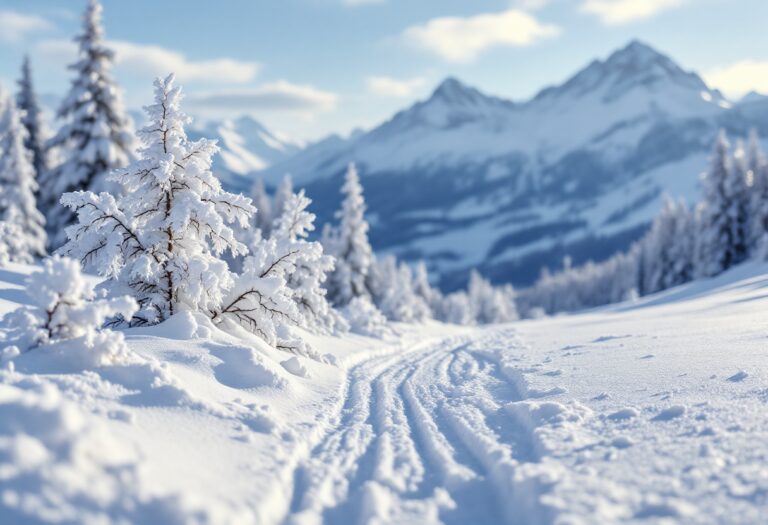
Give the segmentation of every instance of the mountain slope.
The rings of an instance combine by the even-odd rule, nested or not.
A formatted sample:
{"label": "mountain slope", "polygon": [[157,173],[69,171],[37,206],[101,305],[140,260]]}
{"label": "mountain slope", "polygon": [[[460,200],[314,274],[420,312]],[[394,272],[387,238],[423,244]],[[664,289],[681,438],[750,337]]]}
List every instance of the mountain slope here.
{"label": "mountain slope", "polygon": [[733,134],[745,135],[750,127],[767,128],[768,102],[753,97],[733,106],[699,77],[643,43],[633,42],[603,60],[594,61],[563,84],[545,89],[530,101],[517,103],[486,95],[452,78],[443,82],[428,100],[415,104],[369,132],[302,152],[261,172],[273,184],[285,173],[291,173],[298,184],[306,186],[321,220],[330,220],[337,203],[341,177],[347,163],[354,160],[359,166],[369,205],[374,247],[412,259],[425,258],[442,276],[442,285],[448,289],[462,284],[469,267],[476,265],[497,281],[525,284],[535,279],[541,265],[556,266],[566,253],[577,262],[590,258],[603,259],[641,235],[659,205],[663,192],[695,199],[697,181],[718,128],[723,127]]}
{"label": "mountain slope", "polygon": [[279,136],[268,130],[260,123],[251,117],[245,116],[233,120],[209,121],[189,131],[189,136],[194,139],[203,138],[216,139],[221,150],[214,160],[213,170],[227,187],[241,191],[249,192],[253,178],[248,175],[255,171],[262,170],[277,162],[287,159],[300,151],[302,145]]}

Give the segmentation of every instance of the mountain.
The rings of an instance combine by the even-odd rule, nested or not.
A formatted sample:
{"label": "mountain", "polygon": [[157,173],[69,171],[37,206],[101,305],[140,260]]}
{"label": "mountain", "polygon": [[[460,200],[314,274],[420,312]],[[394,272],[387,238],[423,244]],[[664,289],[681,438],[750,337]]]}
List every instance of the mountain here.
{"label": "mountain", "polygon": [[426,259],[447,290],[463,284],[469,268],[476,266],[496,281],[525,285],[535,280],[542,266],[558,267],[566,254],[577,264],[589,258],[600,260],[629,245],[646,230],[665,192],[692,200],[697,196],[697,181],[719,128],[743,137],[752,126],[768,137],[768,99],[749,98],[733,105],[694,73],[684,70],[669,57],[636,40],[603,60],[595,60],[562,84],[546,88],[529,101],[517,103],[483,93],[451,77],[440,84],[428,99],[413,105],[371,131],[346,140],[335,138],[309,148],[260,172],[273,185],[286,172],[315,199],[314,209],[321,221],[330,220],[339,202],[339,188],[347,162],[357,162],[369,205],[372,241],[377,250],[395,253],[409,260]]}
{"label": "mountain", "polygon": [[213,170],[227,187],[241,191],[249,191],[253,180],[249,174],[266,168],[298,153],[301,149],[301,145],[269,131],[260,123],[251,117],[245,116],[233,120],[208,121],[187,131],[191,139],[205,138],[216,139],[221,150],[214,160]]}

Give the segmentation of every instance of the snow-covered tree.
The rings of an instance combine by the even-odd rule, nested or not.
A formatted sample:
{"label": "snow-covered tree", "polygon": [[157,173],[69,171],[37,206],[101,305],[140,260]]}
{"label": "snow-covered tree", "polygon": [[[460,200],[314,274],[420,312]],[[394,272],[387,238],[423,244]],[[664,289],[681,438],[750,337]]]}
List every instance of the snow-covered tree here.
{"label": "snow-covered tree", "polygon": [[[50,137],[49,131],[40,105],[34,87],[29,57],[25,56],[22,67],[22,76],[18,82],[19,88],[16,99],[18,107],[22,116],[22,121],[27,133],[25,145],[32,155],[32,162],[39,187],[39,193],[43,193],[45,189],[42,184],[50,167],[47,143]],[[43,201],[51,201],[52,197],[43,197]]]}
{"label": "snow-covered tree", "polygon": [[90,0],[83,19],[83,31],[75,40],[78,45],[79,59],[69,67],[76,73],[69,92],[65,97],[56,116],[65,122],[49,143],[49,147],[61,148],[64,161],[50,171],[50,180],[45,180],[45,194],[56,200],[43,203],[48,212],[48,229],[52,246],[58,246],[65,240],[64,228],[76,221],[72,212],[58,205],[58,197],[64,193],[80,190],[97,192],[104,191],[119,193],[119,183],[108,181],[108,174],[114,169],[126,166],[131,158],[132,142],[128,120],[124,114],[118,90],[111,76],[110,70],[114,59],[113,52],[105,44],[101,17],[102,9],[98,0]]}
{"label": "snow-covered tree", "polygon": [[747,182],[750,189],[750,222],[749,227],[750,239],[750,254],[764,258],[768,253],[768,162],[761,148],[757,132],[753,129],[750,133],[747,151]]}
{"label": "snow-covered tree", "polygon": [[513,321],[518,318],[517,311],[514,302],[509,300],[506,294],[501,290],[496,288],[477,271],[473,270],[470,275],[468,287],[468,295],[472,316],[478,324],[500,323]]}
{"label": "snow-covered tree", "polygon": [[24,235],[17,223],[15,219],[9,221],[5,220],[0,220],[0,266],[4,266],[13,262],[29,264],[33,262],[34,260],[25,241]]}
{"label": "snow-covered tree", "polygon": [[732,235],[733,264],[739,264],[748,258],[750,250],[750,236],[751,188],[750,183],[752,183],[748,155],[743,140],[738,140],[733,155],[733,169],[730,176],[727,180],[726,188],[731,208],[730,212]]}
{"label": "snow-covered tree", "polygon": [[[46,239],[44,218],[37,208],[35,194],[37,187],[31,154],[24,145],[28,134],[22,124],[19,112],[13,99],[0,95],[5,99],[2,105],[2,114],[0,121],[0,220],[14,224],[18,227],[17,232],[22,237],[6,243],[6,248],[11,247],[10,260],[17,262],[31,262],[31,257],[42,257],[45,253]],[[10,232],[6,226],[6,236]]]}
{"label": "snow-covered tree", "polygon": [[415,292],[413,274],[408,264],[398,262],[394,256],[390,255],[376,262],[372,268],[371,277],[371,287],[375,304],[389,320],[401,322],[420,322],[430,317],[430,308],[424,299]]}
{"label": "snow-covered tree", "polygon": [[314,230],[315,215],[306,210],[311,202],[302,189],[298,194],[291,195],[284,204],[282,215],[276,219],[270,241],[275,243],[278,252],[290,255],[293,262],[291,266],[281,265],[279,269],[283,272],[293,300],[296,304],[302,319],[302,326],[311,330],[331,333],[345,329],[344,322],[327,301],[325,289],[323,285],[334,266],[334,258],[324,253],[322,244],[316,241],[307,241],[308,234]]}
{"label": "snow-covered tree", "polygon": [[684,202],[675,203],[670,197],[665,197],[663,205],[651,228],[641,242],[643,262],[643,272],[642,276],[644,293],[652,293],[669,288],[690,281],[693,277],[694,236],[695,232],[692,214]]}
{"label": "snow-covered tree", "polygon": [[475,324],[472,309],[468,295],[464,291],[447,294],[441,302],[440,312],[438,318],[442,321],[449,323],[460,325],[471,325]]}
{"label": "snow-covered tree", "polygon": [[255,180],[252,190],[252,201],[258,212],[254,216],[253,226],[261,231],[261,236],[266,239],[270,236],[273,219],[272,208],[272,203],[266,191],[263,179],[260,177]]}
{"label": "snow-covered tree", "polygon": [[300,326],[314,332],[325,333],[337,333],[348,329],[348,325],[340,315],[332,309],[325,296],[326,292],[322,286],[327,274],[333,267],[333,258],[323,253],[321,243],[306,241],[307,236],[314,228],[314,215],[306,210],[311,201],[301,192],[290,196],[285,202],[282,215],[275,220],[272,234],[269,239],[260,239],[252,248],[253,253],[244,259],[243,272],[238,277],[219,308],[213,314],[214,321],[223,325],[238,325],[256,334],[268,343],[281,349],[316,358],[310,348],[291,335],[289,330],[290,326]]}
{"label": "snow-covered tree", "polygon": [[696,272],[699,277],[715,276],[738,262],[741,254],[737,250],[734,235],[734,204],[732,200],[732,180],[734,172],[729,153],[730,146],[724,132],[721,132],[717,140],[708,171],[702,180],[702,199],[697,210],[697,223]]}
{"label": "snow-covered tree", "polygon": [[336,213],[340,223],[336,229],[325,229],[323,243],[327,251],[336,258],[336,268],[329,278],[327,286],[329,299],[335,304],[341,306],[345,305],[355,297],[370,297],[367,282],[370,270],[374,260],[373,251],[368,239],[369,226],[364,216],[366,206],[358,174],[354,164],[350,164],[341,191],[345,195],[341,209]]}
{"label": "snow-covered tree", "polygon": [[415,267],[413,273],[413,282],[414,292],[424,300],[432,312],[433,317],[438,317],[441,303],[443,298],[442,293],[437,289],[430,285],[428,271],[426,265],[422,260]]}
{"label": "snow-covered tree", "polygon": [[68,242],[61,251],[77,258],[88,268],[118,283],[136,298],[141,308],[131,320],[131,324],[154,324],[181,310],[218,312],[226,293],[233,287],[234,277],[220,255],[227,250],[236,255],[246,254],[247,248],[236,239],[230,224],[246,225],[254,212],[250,199],[225,192],[211,171],[212,157],[218,149],[214,142],[206,139],[190,142],[183,128],[190,120],[180,109],[181,88],[174,86],[174,75],[155,81],[155,103],[145,108],[150,123],[138,132],[143,145],[139,150],[140,159],[110,175],[112,180],[125,186],[125,196],[79,191],[66,194],[61,201],[77,214],[78,223],[67,228]]}
{"label": "snow-covered tree", "polygon": [[289,175],[285,175],[278,186],[274,196],[273,204],[270,211],[274,223],[283,213],[287,201],[294,195],[292,177]]}
{"label": "snow-covered tree", "polygon": [[137,309],[136,301],[127,296],[109,299],[97,299],[92,281],[82,276],[79,263],[72,259],[55,256],[43,261],[42,270],[29,275],[26,281],[27,293],[32,302],[32,306],[24,306],[8,314],[3,318],[2,325],[10,329],[10,336],[3,344],[12,344],[23,350],[68,339],[84,337],[86,346],[92,346],[97,338],[100,345],[112,342],[122,342],[122,334],[115,334],[108,330],[100,331],[105,322],[114,317],[130,318]]}

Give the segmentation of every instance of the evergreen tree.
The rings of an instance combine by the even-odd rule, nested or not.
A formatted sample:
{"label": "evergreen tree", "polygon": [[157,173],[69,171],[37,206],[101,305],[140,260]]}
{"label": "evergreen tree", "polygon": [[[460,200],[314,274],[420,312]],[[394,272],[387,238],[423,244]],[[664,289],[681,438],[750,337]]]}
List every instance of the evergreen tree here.
{"label": "evergreen tree", "polygon": [[[29,57],[25,56],[22,68],[22,75],[18,83],[19,89],[17,96],[17,104],[22,116],[22,121],[27,133],[25,145],[32,155],[32,162],[39,187],[39,193],[44,193],[43,182],[50,167],[48,150],[46,144],[49,138],[49,131],[44,120],[42,111],[34,88]],[[51,198],[44,198],[45,201]]]}
{"label": "evergreen tree", "polygon": [[753,129],[750,134],[747,152],[747,181],[750,188],[750,223],[749,227],[750,239],[750,254],[764,258],[768,253],[768,203],[768,163],[761,148],[757,132]]}
{"label": "evergreen tree", "polygon": [[37,187],[31,154],[25,147],[27,133],[21,121],[21,117],[13,99],[4,95],[0,95],[4,100],[0,125],[2,135],[0,142],[0,220],[16,225],[21,238],[13,240],[13,245],[6,244],[14,248],[9,259],[19,262],[31,262],[31,258],[45,255],[46,238],[44,218],[37,208],[35,194]]}
{"label": "evergreen tree", "polygon": [[285,175],[281,181],[275,193],[273,204],[271,211],[273,222],[279,218],[283,213],[286,203],[293,195],[293,183],[290,175]]}
{"label": "evergreen tree", "polygon": [[236,239],[230,224],[246,225],[254,211],[249,199],[223,191],[219,181],[211,172],[212,157],[218,149],[215,142],[205,139],[193,142],[187,138],[183,127],[190,121],[180,109],[181,89],[174,86],[174,77],[170,74],[165,80],[155,80],[155,103],[146,107],[149,124],[138,133],[144,145],[139,149],[140,160],[112,174],[111,179],[125,187],[126,195],[116,197],[110,194],[79,191],[66,194],[61,201],[77,213],[79,222],[67,229],[69,241],[61,250],[77,258],[87,267],[131,290],[140,307],[131,324],[150,324],[162,321],[180,310],[200,311],[206,313],[217,312],[227,291],[233,286],[234,278],[220,255],[227,250],[236,255],[244,254],[248,249]]}
{"label": "evergreen tree", "polygon": [[750,248],[750,235],[751,189],[749,185],[751,177],[748,157],[743,141],[738,140],[733,156],[732,170],[726,182],[726,190],[730,205],[731,230],[733,258],[733,264],[738,264],[748,259]]}
{"label": "evergreen tree", "polygon": [[505,293],[498,289],[494,288],[490,282],[483,278],[477,270],[473,270],[470,275],[468,287],[468,295],[472,316],[478,324],[486,324],[507,322],[516,320],[518,318],[516,309],[514,303],[508,300]]}
{"label": "evergreen tree", "polygon": [[254,216],[254,227],[260,229],[262,238],[267,238],[270,236],[273,219],[272,208],[272,204],[265,188],[263,179],[260,176],[255,182],[252,191],[252,201],[258,212]]}
{"label": "evergreen tree", "polygon": [[696,275],[704,277],[716,275],[729,268],[739,260],[734,248],[733,205],[729,186],[733,171],[729,156],[729,144],[724,132],[721,132],[717,140],[710,163],[710,167],[702,182],[702,200],[697,211],[697,220]]}
{"label": "evergreen tree", "polygon": [[333,303],[340,306],[345,305],[355,297],[371,297],[367,282],[374,259],[373,251],[368,239],[369,226],[364,216],[365,210],[365,202],[358,174],[354,164],[350,164],[341,190],[345,196],[341,209],[337,214],[340,223],[337,229],[327,229],[324,233],[324,245],[327,251],[336,258],[336,266],[328,281],[328,296]]}
{"label": "evergreen tree", "polygon": [[390,255],[374,263],[371,272],[370,286],[372,290],[375,303],[382,313],[391,321],[404,322],[420,322],[430,317],[430,310],[425,300],[415,292],[413,274],[407,264],[398,262],[394,256]]}
{"label": "evergreen tree", "polygon": [[49,143],[49,147],[60,147],[66,160],[51,171],[50,181],[46,181],[46,193],[51,201],[43,203],[48,212],[48,226],[54,247],[64,241],[64,228],[75,221],[74,215],[68,210],[58,205],[58,197],[64,193],[78,190],[119,192],[119,185],[107,180],[108,175],[113,169],[125,166],[131,158],[132,142],[128,121],[124,114],[117,87],[112,79],[110,71],[114,58],[112,51],[105,46],[101,16],[102,8],[97,0],[90,0],[83,19],[83,32],[75,39],[79,48],[79,60],[69,67],[76,73],[69,92],[64,99],[57,115],[64,123],[55,136]]}

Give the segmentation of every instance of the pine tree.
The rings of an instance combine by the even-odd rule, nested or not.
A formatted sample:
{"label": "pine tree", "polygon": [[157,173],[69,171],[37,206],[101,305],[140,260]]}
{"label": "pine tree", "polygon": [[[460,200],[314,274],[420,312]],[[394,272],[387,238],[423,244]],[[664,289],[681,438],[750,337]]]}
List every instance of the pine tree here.
{"label": "pine tree", "polygon": [[61,250],[77,258],[87,267],[131,290],[141,308],[132,320],[132,324],[150,324],[162,321],[180,310],[215,312],[220,308],[224,296],[233,285],[234,277],[220,256],[226,249],[236,256],[246,253],[247,247],[237,241],[229,224],[246,225],[254,211],[249,198],[224,192],[211,171],[212,157],[218,149],[215,142],[205,139],[193,142],[187,138],[183,127],[190,121],[180,109],[181,89],[174,86],[174,77],[170,74],[165,80],[155,80],[155,103],[146,107],[149,124],[138,133],[143,145],[139,150],[140,159],[123,169],[114,171],[110,179],[125,186],[126,194],[115,198],[112,194],[80,191],[66,194],[61,201],[76,212],[80,222],[66,229],[69,241]]}
{"label": "pine tree", "polygon": [[731,267],[738,260],[734,248],[734,232],[732,214],[733,207],[730,200],[729,183],[733,170],[729,155],[729,144],[724,132],[720,132],[710,163],[710,167],[702,182],[702,198],[697,211],[698,230],[696,253],[696,275],[703,277],[714,276]]}
{"label": "pine tree", "polygon": [[[44,120],[42,111],[34,89],[30,62],[29,57],[25,56],[22,68],[22,76],[18,82],[19,90],[17,97],[17,105],[22,115],[22,122],[27,132],[25,143],[26,148],[32,153],[32,162],[39,187],[39,193],[44,195],[43,183],[50,167],[49,162],[49,155],[46,143],[49,139],[49,131]],[[50,197],[43,196],[43,200],[50,201]]]}
{"label": "pine tree", "polygon": [[730,204],[731,229],[733,257],[733,264],[738,264],[746,260],[749,256],[750,234],[751,189],[749,185],[751,177],[749,173],[750,169],[748,156],[743,141],[738,140],[733,156],[732,170],[726,184],[726,189]]}
{"label": "pine tree", "polygon": [[749,236],[750,254],[763,258],[768,254],[768,163],[761,148],[757,132],[753,129],[750,134],[747,152],[747,182],[750,189],[750,213]]}
{"label": "pine tree", "polygon": [[644,261],[643,266],[645,272],[643,276],[645,293],[654,293],[687,282],[692,279],[693,254],[693,241],[694,231],[692,217],[684,202],[677,203],[667,196],[659,213],[656,217],[651,228],[641,242]]}
{"label": "pine tree", "polygon": [[271,211],[273,222],[279,218],[283,213],[286,204],[293,194],[293,183],[290,175],[285,175],[281,181],[275,193],[273,204]]}
{"label": "pine tree", "polygon": [[64,193],[78,190],[119,192],[119,185],[107,180],[108,175],[113,169],[126,166],[131,157],[132,143],[128,121],[124,114],[117,87],[111,76],[110,71],[114,58],[113,52],[105,46],[101,15],[102,9],[98,0],[90,0],[83,19],[83,33],[75,39],[79,48],[79,60],[69,67],[76,73],[72,85],[57,114],[58,118],[65,121],[54,138],[49,143],[49,147],[61,148],[65,161],[51,171],[50,182],[46,181],[46,191],[56,201],[43,203],[48,213],[48,226],[52,244],[57,247],[64,239],[64,228],[76,221],[74,215],[68,210],[58,205],[58,197]]}
{"label": "pine tree", "polygon": [[341,190],[345,196],[341,209],[336,213],[340,223],[337,229],[326,229],[323,242],[328,252],[336,258],[336,266],[328,281],[328,296],[335,305],[344,306],[355,297],[370,297],[367,280],[374,260],[373,251],[368,239],[369,226],[364,216],[365,210],[365,202],[358,174],[354,164],[350,164]]}
{"label": "pine tree", "polygon": [[13,240],[13,245],[5,244],[12,247],[9,259],[16,262],[31,262],[32,257],[42,257],[45,253],[46,239],[44,218],[37,208],[35,194],[37,187],[31,154],[24,145],[27,138],[26,130],[22,124],[19,112],[13,99],[0,95],[4,99],[0,129],[3,133],[0,142],[0,220],[16,225],[21,238]]}
{"label": "pine tree", "polygon": [[371,287],[375,304],[389,320],[400,322],[420,322],[430,317],[430,310],[425,300],[415,292],[412,270],[405,263],[399,263],[394,256],[390,255],[378,261],[373,265],[371,273]]}
{"label": "pine tree", "polygon": [[486,324],[507,322],[516,320],[518,318],[516,309],[514,303],[507,299],[506,294],[492,286],[490,282],[483,278],[478,271],[473,270],[470,275],[468,287],[468,295],[472,316],[478,324]]}
{"label": "pine tree", "polygon": [[259,176],[254,183],[252,191],[252,201],[258,212],[254,216],[254,227],[260,229],[262,238],[267,238],[270,236],[273,219],[272,208],[272,204],[265,188],[263,179]]}

